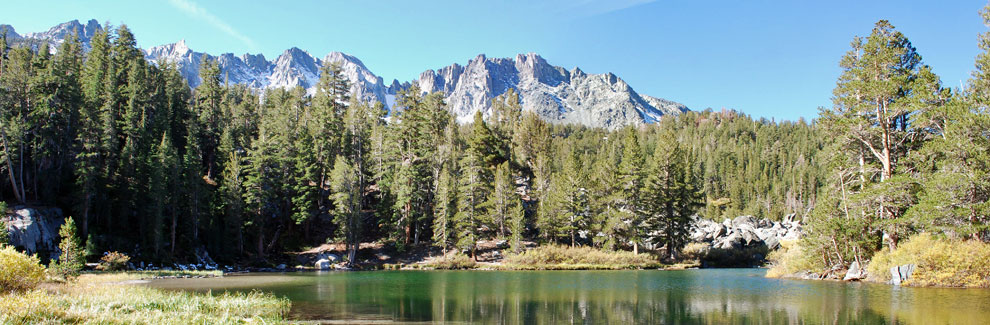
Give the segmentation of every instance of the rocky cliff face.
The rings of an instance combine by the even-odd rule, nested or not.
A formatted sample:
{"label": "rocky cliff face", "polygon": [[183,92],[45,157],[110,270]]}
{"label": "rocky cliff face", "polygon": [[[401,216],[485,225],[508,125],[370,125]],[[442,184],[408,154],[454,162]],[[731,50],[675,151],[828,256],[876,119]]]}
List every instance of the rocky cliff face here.
{"label": "rocky cliff face", "polygon": [[510,88],[518,91],[524,110],[536,112],[540,116],[551,122],[580,124],[594,127],[615,128],[625,125],[657,122],[662,115],[683,113],[688,107],[671,101],[640,95],[621,79],[611,73],[599,74],[588,74],[576,68],[569,71],[561,67],[550,65],[545,59],[534,53],[516,55],[515,59],[505,58],[490,58],[480,55],[469,61],[465,67],[455,64],[436,70],[426,70],[415,82],[426,92],[442,92],[447,95],[449,108],[463,123],[469,121],[475,112],[481,111],[487,115],[493,98],[504,93]]}
{"label": "rocky cliff face", "polygon": [[64,222],[61,209],[55,208],[38,208],[17,206],[12,209],[12,213],[4,217],[7,224],[10,237],[10,244],[29,254],[40,253],[54,253],[57,249],[59,237],[58,231]]}
{"label": "rocky cliff face", "polygon": [[[174,64],[193,88],[201,83],[197,72],[204,57],[218,60],[222,74],[228,82],[258,89],[305,87],[310,94],[314,93],[319,78],[320,66],[332,62],[340,64],[344,74],[351,82],[352,96],[363,102],[380,102],[391,108],[397,93],[416,84],[425,92],[441,92],[446,95],[449,108],[461,122],[469,122],[476,111],[490,115],[491,100],[511,89],[518,91],[524,110],[532,111],[548,121],[556,123],[569,123],[614,129],[621,126],[656,122],[664,115],[675,115],[689,110],[686,106],[672,101],[639,94],[629,85],[612,73],[588,74],[577,68],[569,70],[550,64],[536,53],[521,54],[513,58],[489,58],[481,54],[463,66],[457,64],[421,73],[418,79],[406,82],[393,81],[387,85],[356,57],[340,52],[333,52],[320,59],[299,48],[290,48],[270,62],[262,55],[245,54],[240,56],[228,53],[217,56],[191,50],[183,40],[175,43],[152,47],[145,51],[146,59],[156,64]],[[14,40],[33,40],[58,45],[63,38],[74,30],[78,33],[86,49],[95,31],[103,28],[94,19],[83,25],[76,21],[67,22],[42,33],[30,33],[20,36],[9,27],[8,35]]]}

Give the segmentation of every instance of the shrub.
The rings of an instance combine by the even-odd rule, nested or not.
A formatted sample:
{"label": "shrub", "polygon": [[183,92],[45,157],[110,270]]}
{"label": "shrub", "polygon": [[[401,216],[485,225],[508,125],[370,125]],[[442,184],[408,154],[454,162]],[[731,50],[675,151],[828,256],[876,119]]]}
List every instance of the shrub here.
{"label": "shrub", "polygon": [[12,246],[0,245],[0,290],[5,292],[16,291],[22,291],[32,289],[44,280],[45,268],[40,263],[36,256],[29,256],[15,250]]}
{"label": "shrub", "polygon": [[7,222],[2,218],[6,218],[6,213],[7,207],[5,202],[0,202],[0,246],[8,244],[10,239],[9,237],[8,226]]}
{"label": "shrub", "polygon": [[768,248],[763,244],[758,246],[752,246],[736,249],[738,248],[719,249],[721,248],[712,248],[702,257],[701,262],[704,267],[749,267],[760,266],[765,263],[765,259],[768,254]]}
{"label": "shrub", "polygon": [[512,254],[507,256],[506,263],[517,268],[532,269],[618,269],[658,267],[659,263],[655,258],[647,254],[640,254],[624,251],[605,251],[590,247],[573,247],[554,245],[548,245],[529,250],[519,254]]}
{"label": "shrub", "polygon": [[824,269],[819,260],[810,256],[805,251],[800,241],[780,241],[781,247],[770,253],[767,259],[771,266],[766,275],[768,277],[780,277],[792,275],[796,273]]}
{"label": "shrub", "polygon": [[102,257],[98,266],[97,267],[98,270],[109,271],[118,271],[125,270],[130,259],[130,257],[125,254],[114,251],[106,254]]}
{"label": "shrub", "polygon": [[681,256],[683,260],[698,261],[709,252],[710,248],[709,244],[703,243],[694,242],[686,245],[681,250],[680,256]]}
{"label": "shrub", "polygon": [[0,245],[5,245],[9,244],[10,240],[10,236],[8,230],[8,225],[6,221],[2,219],[0,219]]}
{"label": "shrub", "polygon": [[892,253],[888,250],[883,250],[874,255],[867,268],[872,279],[880,281],[890,281],[890,267],[908,264],[916,264],[915,269],[905,284],[915,286],[979,287],[990,287],[990,244],[974,240],[958,240],[940,239],[926,233],[922,233],[910,237],[907,241],[903,242]]}
{"label": "shrub", "polygon": [[472,269],[476,267],[476,262],[470,257],[465,254],[455,253],[452,253],[436,258],[427,264],[427,266],[437,269],[453,270],[458,269]]}

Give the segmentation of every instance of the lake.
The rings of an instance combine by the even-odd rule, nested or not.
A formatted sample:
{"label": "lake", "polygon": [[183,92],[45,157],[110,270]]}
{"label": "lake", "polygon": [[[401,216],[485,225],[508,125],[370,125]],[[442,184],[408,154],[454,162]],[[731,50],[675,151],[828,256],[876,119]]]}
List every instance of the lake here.
{"label": "lake", "polygon": [[990,289],[909,288],[867,283],[849,283],[822,281],[766,279],[764,269],[704,269],[674,271],[643,270],[631,271],[386,271],[262,274],[236,275],[210,279],[168,279],[151,281],[150,286],[173,290],[211,292],[260,290],[289,298],[292,302],[291,320],[430,322],[531,323],[576,323],[589,324],[612,323],[811,323],[990,324]]}

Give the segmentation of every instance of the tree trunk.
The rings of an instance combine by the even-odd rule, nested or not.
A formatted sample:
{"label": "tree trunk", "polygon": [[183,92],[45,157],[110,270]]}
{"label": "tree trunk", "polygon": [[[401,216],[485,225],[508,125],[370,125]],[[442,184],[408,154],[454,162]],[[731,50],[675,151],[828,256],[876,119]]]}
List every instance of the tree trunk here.
{"label": "tree trunk", "polygon": [[171,237],[171,244],[170,253],[174,258],[175,252],[175,250],[177,245],[176,240],[177,214],[173,209],[172,215],[171,230],[170,239]]}
{"label": "tree trunk", "polygon": [[0,121],[0,135],[2,135],[2,139],[3,143],[8,173],[16,200],[20,203],[24,203],[25,201],[23,195],[20,191],[17,183],[17,179],[15,176],[13,165],[11,159],[9,148],[9,143],[7,139],[5,129],[2,121]]}

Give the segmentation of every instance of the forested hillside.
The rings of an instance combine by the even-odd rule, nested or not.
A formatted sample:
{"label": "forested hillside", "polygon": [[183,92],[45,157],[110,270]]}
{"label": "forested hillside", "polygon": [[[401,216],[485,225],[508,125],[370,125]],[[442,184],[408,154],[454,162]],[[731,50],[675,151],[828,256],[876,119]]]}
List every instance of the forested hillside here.
{"label": "forested hillside", "polygon": [[521,111],[518,95],[512,91],[494,100],[492,116],[476,116],[473,123],[457,125],[440,94],[427,94],[414,88],[399,94],[396,109],[388,113],[381,104],[350,100],[348,82],[336,65],[324,65],[315,96],[300,89],[258,92],[245,87],[227,85],[215,61],[203,60],[200,72],[203,82],[192,90],[174,67],[147,63],[126,25],[96,33],[87,52],[71,36],[53,54],[43,45],[37,49],[3,40],[0,78],[3,154],[3,198],[12,204],[59,205],[75,219],[81,236],[94,251],[120,250],[147,261],[181,260],[201,248],[225,260],[258,259],[326,242],[343,242],[353,249],[360,242],[381,241],[401,248],[422,243],[471,252],[478,240],[500,238],[517,245],[521,239],[632,250],[643,244],[673,254],[684,244],[691,217],[697,212],[711,218],[749,214],[774,218],[790,213],[804,214],[813,206],[822,178],[814,161],[823,143],[812,124],[757,121],[733,111],[688,113],[653,124],[613,131],[579,126],[549,124],[533,113]]}

